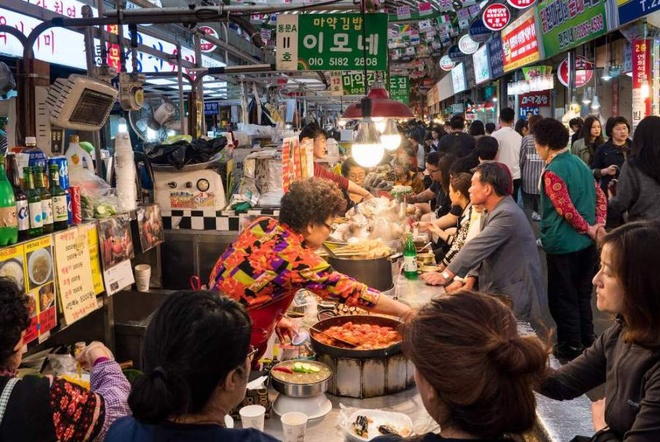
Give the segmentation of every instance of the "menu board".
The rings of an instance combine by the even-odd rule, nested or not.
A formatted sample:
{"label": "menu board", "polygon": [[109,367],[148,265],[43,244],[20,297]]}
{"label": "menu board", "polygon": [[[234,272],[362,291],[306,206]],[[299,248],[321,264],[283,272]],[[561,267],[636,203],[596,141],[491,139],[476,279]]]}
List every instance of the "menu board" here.
{"label": "menu board", "polygon": [[24,277],[25,289],[29,299],[29,307],[31,319],[31,325],[26,333],[25,342],[29,342],[37,338],[45,339],[48,335],[48,331],[57,325],[56,305],[55,300],[56,296],[54,280],[52,238],[51,236],[46,236],[27,242],[22,245],[24,253]]}
{"label": "menu board", "polygon": [[81,233],[87,235],[88,241],[90,260],[95,295],[101,294],[104,290],[100,259],[99,250],[98,230],[96,224],[88,223],[79,226],[78,228]]}
{"label": "menu board", "polygon": [[112,295],[135,282],[131,266],[130,259],[134,258],[134,246],[130,226],[130,217],[126,214],[122,214],[103,220],[98,223],[104,279],[106,291],[108,295]]}
{"label": "menu board", "polygon": [[65,324],[69,325],[79,320],[98,308],[92,276],[90,253],[88,243],[88,235],[84,228],[75,228],[54,234],[55,242],[56,270],[59,289],[59,297],[62,308]]}

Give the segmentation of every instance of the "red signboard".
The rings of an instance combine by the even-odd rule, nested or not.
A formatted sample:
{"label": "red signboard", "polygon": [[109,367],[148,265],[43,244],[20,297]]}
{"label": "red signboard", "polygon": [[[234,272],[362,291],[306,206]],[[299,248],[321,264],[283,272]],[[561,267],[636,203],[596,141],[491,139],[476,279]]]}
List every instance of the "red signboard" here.
{"label": "red signboard", "polygon": [[[575,75],[575,88],[583,87],[590,82],[593,77],[594,68],[593,63],[586,58],[581,56],[577,56],[575,63],[576,70]],[[569,70],[568,57],[560,63],[558,70],[558,79],[564,86],[569,87]]]}
{"label": "red signboard", "polygon": [[651,115],[651,96],[650,91],[651,87],[650,83],[651,71],[651,60],[650,56],[652,40],[648,39],[634,39],[632,45],[633,58],[632,69],[633,96],[632,111],[632,116],[633,130],[641,120],[647,116]]}
{"label": "red signboard", "polygon": [[530,9],[516,20],[509,26],[501,32],[504,60],[504,71],[507,72],[521,67],[539,60],[540,58],[540,50],[537,36],[534,10]]}
{"label": "red signboard", "polygon": [[494,3],[485,8],[483,12],[482,19],[485,27],[493,31],[499,31],[505,28],[511,18],[510,12],[506,5],[499,3]]}
{"label": "red signboard", "polygon": [[[109,66],[115,68],[118,72],[120,69],[120,62],[121,64],[120,55],[120,49],[118,44],[107,43],[107,63]],[[106,31],[113,34],[118,35],[118,25],[106,25],[105,28]]]}
{"label": "red signboard", "polygon": [[515,8],[520,9],[524,9],[534,4],[535,0],[507,0],[509,5],[510,5]]}
{"label": "red signboard", "polygon": [[[216,49],[216,45],[207,41],[202,38],[200,42],[200,48],[202,52],[211,52]],[[208,35],[210,35],[213,37],[218,38],[218,34],[213,28],[206,26],[202,26],[198,29]]]}
{"label": "red signboard", "polygon": [[551,99],[550,90],[543,91],[531,92],[524,94],[518,96],[519,100],[519,107],[550,107],[551,103]]}

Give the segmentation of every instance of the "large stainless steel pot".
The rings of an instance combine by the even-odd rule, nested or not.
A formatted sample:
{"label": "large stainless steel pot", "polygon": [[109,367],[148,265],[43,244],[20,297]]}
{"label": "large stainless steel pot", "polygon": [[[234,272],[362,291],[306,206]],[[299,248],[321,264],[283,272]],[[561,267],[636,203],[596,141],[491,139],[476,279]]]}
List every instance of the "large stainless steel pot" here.
{"label": "large stainless steel pot", "polygon": [[[274,389],[279,392],[288,396],[302,398],[316,396],[320,394],[325,393],[328,389],[332,375],[321,381],[313,383],[302,384],[286,382],[273,376],[271,371],[271,382]],[[326,365],[320,362],[314,361],[306,361],[299,361],[312,365],[322,366],[328,369],[332,374],[332,370]],[[284,365],[290,365],[290,361],[285,361],[274,366],[273,368],[280,367]]]}
{"label": "large stainless steel pot", "polygon": [[[313,348],[317,354],[317,359],[330,367],[334,374],[330,381],[328,390],[332,395],[360,398],[376,397],[406,390],[414,385],[414,367],[405,357],[402,352],[401,343],[397,343],[387,348],[370,350],[360,350],[336,347],[324,344],[315,339],[312,332],[311,340]],[[356,315],[332,317],[321,321],[315,324],[314,328],[322,330],[349,322],[361,324],[367,323],[397,328],[402,323],[393,319],[377,316]]]}
{"label": "large stainless steel pot", "polygon": [[392,267],[392,262],[387,258],[365,259],[348,259],[329,256],[327,259],[328,263],[337,271],[352,277],[356,280],[365,284],[372,288],[382,291],[390,290],[393,286]]}

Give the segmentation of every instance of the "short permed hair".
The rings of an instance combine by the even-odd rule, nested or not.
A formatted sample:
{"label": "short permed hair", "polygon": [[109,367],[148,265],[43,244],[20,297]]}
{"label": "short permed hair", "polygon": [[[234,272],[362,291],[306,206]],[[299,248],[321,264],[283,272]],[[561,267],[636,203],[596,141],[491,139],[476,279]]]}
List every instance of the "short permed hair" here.
{"label": "short permed hair", "polygon": [[345,211],[346,201],[338,186],[334,182],[324,179],[314,178],[292,183],[287,194],[282,197],[279,220],[298,233],[302,233],[308,225],[320,225],[326,222],[328,218],[340,215]]}
{"label": "short permed hair", "polygon": [[569,141],[569,133],[565,126],[560,121],[550,118],[545,118],[534,125],[534,138],[537,144],[541,146],[547,146],[552,150],[560,150],[566,147]]}
{"label": "short permed hair", "polygon": [[22,332],[26,330],[30,324],[28,304],[29,300],[28,296],[24,295],[14,280],[0,276],[0,369],[8,369],[9,360],[14,355],[16,346],[19,342]]}

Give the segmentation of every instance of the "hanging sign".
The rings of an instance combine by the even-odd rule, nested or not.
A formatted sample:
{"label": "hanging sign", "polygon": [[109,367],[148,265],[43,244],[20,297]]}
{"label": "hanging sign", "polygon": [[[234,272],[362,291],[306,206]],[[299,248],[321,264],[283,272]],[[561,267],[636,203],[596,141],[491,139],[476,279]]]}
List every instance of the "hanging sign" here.
{"label": "hanging sign", "polygon": [[492,31],[487,28],[481,18],[476,18],[469,28],[468,33],[472,39],[476,42],[484,42],[488,40],[492,33]]}
{"label": "hanging sign", "polygon": [[520,107],[550,107],[551,103],[551,99],[550,90],[542,91],[531,92],[519,95],[518,94],[519,104]]}
{"label": "hanging sign", "polygon": [[400,20],[409,19],[411,18],[411,14],[409,6],[398,6],[396,10],[397,19]]}
{"label": "hanging sign", "polygon": [[515,8],[520,9],[524,9],[534,4],[535,0],[507,0],[508,4]]}
{"label": "hanging sign", "polygon": [[461,60],[465,57],[466,53],[465,55],[460,49],[458,45],[454,45],[449,48],[447,55],[452,61],[459,61]]}
{"label": "hanging sign", "polygon": [[507,26],[511,18],[511,14],[507,6],[501,3],[495,3],[488,6],[483,10],[482,19],[485,27],[493,31],[500,31]]}
{"label": "hanging sign", "polygon": [[466,55],[470,55],[477,51],[479,44],[473,40],[468,34],[462,36],[459,40],[458,46],[460,51]]}
{"label": "hanging sign", "polygon": [[460,63],[451,71],[453,90],[454,93],[464,92],[467,88],[465,74],[464,63]]}
{"label": "hanging sign", "polygon": [[350,71],[348,72],[341,72],[341,82],[343,95],[366,95],[369,86],[379,79],[381,80],[385,78],[384,83],[387,84],[387,72],[368,72],[367,77],[366,86],[364,79],[364,73],[357,71]]}
{"label": "hanging sign", "polygon": [[404,104],[409,105],[410,86],[410,82],[408,76],[392,76],[389,80],[389,93],[392,100],[403,102]]}
{"label": "hanging sign", "polygon": [[473,60],[474,72],[475,80],[476,84],[481,84],[490,79],[490,69],[488,57],[488,46],[484,45],[472,55]]}
{"label": "hanging sign", "polygon": [[332,96],[339,96],[343,95],[342,80],[342,75],[341,71],[330,71],[330,92]]}
{"label": "hanging sign", "polygon": [[[575,88],[583,87],[590,82],[593,76],[594,65],[587,58],[577,55],[575,63],[576,70],[575,75]],[[560,63],[557,74],[559,80],[565,87],[569,87],[569,66],[568,57]]]}
{"label": "hanging sign", "polygon": [[[212,52],[218,47],[214,44],[209,42],[201,38],[200,41],[200,50],[205,53]],[[219,37],[217,32],[212,28],[208,26],[202,26],[198,28],[198,29],[206,34],[211,36],[217,38]]]}
{"label": "hanging sign", "polygon": [[576,2],[565,0],[545,0],[538,5],[538,9],[542,39],[545,53],[545,57],[550,57],[585,43],[603,35],[607,32],[606,15],[606,0],[597,0]]}
{"label": "hanging sign", "polygon": [[439,64],[441,69],[445,71],[450,71],[454,68],[455,64],[455,62],[447,55],[445,55],[440,59]]}
{"label": "hanging sign", "polygon": [[504,75],[504,57],[501,37],[498,33],[487,43],[488,47],[488,54],[491,72],[491,78],[496,79]]}
{"label": "hanging sign", "polygon": [[98,224],[103,270],[104,281],[107,293],[110,296],[135,282],[130,260],[134,257],[134,245],[131,233],[130,218],[127,214],[121,214],[113,217],[101,220]]}
{"label": "hanging sign", "polygon": [[507,72],[521,67],[539,60],[541,56],[536,30],[535,11],[531,8],[508,26],[501,32],[501,36],[504,55],[504,70]]}
{"label": "hanging sign", "polygon": [[419,2],[418,7],[419,15],[422,16],[431,15],[433,11],[432,6],[430,2]]}
{"label": "hanging sign", "polygon": [[641,120],[647,116],[651,115],[651,95],[650,91],[651,69],[651,51],[652,39],[635,39],[632,43],[633,58],[632,81],[633,90],[632,103],[632,119],[633,131]]}
{"label": "hanging sign", "polygon": [[360,70],[365,67],[372,71],[387,71],[387,58],[388,15],[381,13],[376,14],[367,14],[363,35],[363,22],[360,14],[280,14],[277,18],[277,33],[276,38],[277,54],[276,65],[278,70],[288,71],[305,70],[321,71],[336,70]]}
{"label": "hanging sign", "polygon": [[617,0],[619,23],[621,25],[625,24],[650,14],[656,11],[660,10],[660,1],[656,0]]}

